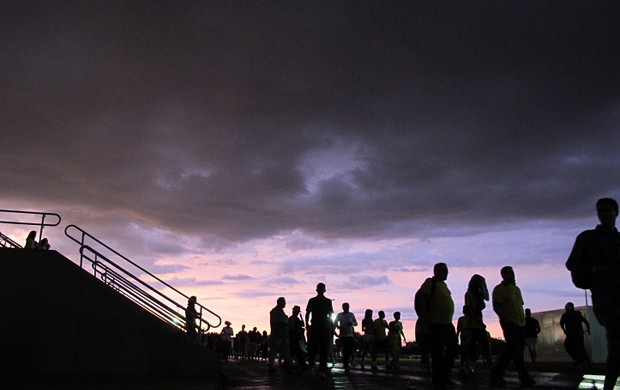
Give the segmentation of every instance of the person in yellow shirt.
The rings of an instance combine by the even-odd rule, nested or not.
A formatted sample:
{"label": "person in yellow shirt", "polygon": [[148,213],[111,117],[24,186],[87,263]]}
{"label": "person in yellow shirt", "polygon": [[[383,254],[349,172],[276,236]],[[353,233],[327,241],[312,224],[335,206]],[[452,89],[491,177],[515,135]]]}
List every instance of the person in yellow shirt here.
{"label": "person in yellow shirt", "polygon": [[458,341],[453,323],[454,303],[446,283],[448,275],[448,266],[444,263],[438,263],[434,265],[433,278],[427,278],[418,291],[420,301],[426,301],[428,306],[427,312],[424,317],[428,326],[432,366],[432,380],[435,388],[447,388],[450,382],[449,374],[458,351]]}
{"label": "person in yellow shirt", "polygon": [[374,329],[375,347],[373,352],[371,356],[372,360],[372,364],[371,368],[374,372],[378,370],[377,363],[377,359],[378,353],[383,353],[386,361],[386,368],[388,367],[389,363],[388,338],[387,340],[386,330],[388,329],[388,323],[385,319],[385,315],[384,311],[378,311],[378,318],[374,320]]}
{"label": "person in yellow shirt", "polygon": [[504,383],[503,377],[505,369],[512,359],[518,372],[520,381],[523,387],[533,386],[535,382],[531,377],[525,366],[523,356],[525,345],[525,316],[523,308],[524,303],[519,286],[517,288],[515,274],[513,268],[509,266],[506,266],[501,269],[502,282],[495,287],[492,294],[492,299],[493,309],[499,318],[506,344],[505,349],[499,356],[495,365],[491,371],[491,380],[492,384],[497,385]]}

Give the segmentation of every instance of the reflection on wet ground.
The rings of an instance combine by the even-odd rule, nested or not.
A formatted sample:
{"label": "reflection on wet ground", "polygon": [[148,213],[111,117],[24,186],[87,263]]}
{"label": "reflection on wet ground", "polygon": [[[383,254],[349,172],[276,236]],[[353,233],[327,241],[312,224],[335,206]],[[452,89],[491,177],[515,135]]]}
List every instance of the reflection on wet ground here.
{"label": "reflection on wet ground", "polygon": [[[276,374],[268,374],[266,362],[233,361],[223,363],[223,371],[221,380],[167,379],[163,380],[152,378],[133,379],[109,377],[101,378],[0,378],[0,389],[79,389],[162,390],[193,390],[250,389],[254,390],[285,389],[305,390],[316,389],[354,390],[387,389],[433,389],[432,383],[428,374],[416,365],[412,367],[404,367],[397,371],[386,370],[382,368],[378,371],[362,370],[357,366],[353,366],[350,374],[345,374],[341,364],[336,364],[324,379],[310,370],[303,372],[287,372],[281,368]],[[553,369],[530,372],[537,383],[534,389],[582,389],[587,390],[602,389],[604,377],[580,370],[571,369],[570,365],[558,366]],[[452,389],[491,389],[488,379],[488,370],[482,368],[474,375],[466,379],[461,379],[454,369]],[[508,370],[502,389],[521,389],[516,373]]]}
{"label": "reflection on wet ground", "polygon": [[[289,373],[281,369],[277,374],[268,374],[265,364],[253,362],[239,362],[233,361],[224,365],[225,380],[222,388],[239,389],[332,389],[343,390],[354,389],[358,390],[371,389],[433,389],[431,379],[426,372],[417,367],[404,367],[397,371],[381,370],[375,372],[354,367],[349,374],[345,374],[340,363],[331,369],[331,373],[325,379],[310,371]],[[547,389],[602,389],[602,376],[584,375],[578,371],[567,369],[565,373],[549,372],[531,372],[537,383],[534,388]],[[491,389],[489,382],[488,370],[479,370],[476,374],[466,379],[462,379],[458,375],[454,375],[452,389]],[[515,371],[508,371],[505,378],[507,382],[500,388],[507,389],[522,389]]]}

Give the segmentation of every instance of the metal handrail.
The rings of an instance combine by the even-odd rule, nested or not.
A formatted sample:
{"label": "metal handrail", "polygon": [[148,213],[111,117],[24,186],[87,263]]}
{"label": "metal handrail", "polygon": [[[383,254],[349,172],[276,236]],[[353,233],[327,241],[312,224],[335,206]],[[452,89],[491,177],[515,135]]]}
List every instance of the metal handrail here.
{"label": "metal handrail", "polygon": [[[40,226],[39,237],[40,241],[43,237],[42,236],[43,228],[46,226],[57,226],[61,223],[61,219],[60,214],[54,213],[31,211],[16,210],[0,209],[0,213],[26,214],[29,215],[41,215],[41,222],[39,223],[20,221],[10,221],[0,220],[0,223],[13,224],[19,225]],[[47,216],[52,216],[57,218],[57,222],[53,223],[46,223],[45,220]]]}
{"label": "metal handrail", "polygon": [[[104,260],[141,284],[147,289],[158,295],[174,305],[178,309],[183,309],[183,306],[160,292],[122,268],[102,254],[87,246],[83,246],[80,250],[84,258],[91,261],[95,276],[99,273],[102,281],[134,302],[166,322],[170,322],[177,327],[182,329],[185,318],[172,308],[140,288],[140,287],[109,267],[102,263],[99,259]],[[199,319],[206,325],[205,332],[212,326],[207,320]],[[94,259],[84,253],[84,249],[95,255]],[[202,331],[202,323],[198,326]]]}
{"label": "metal handrail", "polygon": [[18,248],[22,248],[22,246],[13,240],[11,238],[0,232],[0,246],[3,247]]}
{"label": "metal handrail", "polygon": [[[101,275],[100,279],[109,285],[113,283],[112,288],[122,293],[128,298],[157,316],[166,322],[170,321],[173,325],[183,329],[182,325],[184,318],[174,309],[167,305],[148,293],[119,273],[101,262],[100,259],[104,260],[128,276],[134,279],[147,289],[171,303],[178,309],[183,309],[183,306],[145,283],[127,271],[121,268],[115,263],[89,246],[84,246],[79,249],[86,260],[91,261],[95,277],[98,273]],[[84,254],[84,250],[94,254],[94,259],[87,254]],[[204,321],[208,328],[211,326],[207,321]],[[171,317],[175,317],[171,321]]]}
{"label": "metal handrail", "polygon": [[[188,300],[190,297],[161,279],[139,265],[129,259],[78,226],[72,224],[65,227],[65,235],[73,241],[80,245],[80,267],[83,267],[82,260],[84,257],[84,248],[105,260],[121,270],[140,284],[157,293],[157,294],[174,303],[175,306],[183,307],[151,286],[141,280],[104,256],[100,252],[85,244],[86,238],[95,242],[115,255],[155,280],[162,285]],[[205,323],[210,328],[216,328],[220,326],[222,322],[221,317],[211,310],[200,304],[196,303],[198,307],[200,323]],[[203,318],[203,312],[206,316],[207,313],[216,318],[217,324],[212,323]],[[71,234],[71,230],[77,230],[80,237],[76,238]]]}

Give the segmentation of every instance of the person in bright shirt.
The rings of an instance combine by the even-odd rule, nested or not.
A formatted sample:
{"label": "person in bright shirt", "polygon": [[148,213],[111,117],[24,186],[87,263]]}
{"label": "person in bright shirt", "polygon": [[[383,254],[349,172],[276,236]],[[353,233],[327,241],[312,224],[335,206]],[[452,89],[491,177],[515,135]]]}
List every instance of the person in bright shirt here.
{"label": "person in bright shirt", "polygon": [[449,374],[458,351],[458,340],[456,336],[456,331],[452,322],[454,311],[454,302],[451,296],[451,293],[446,283],[449,271],[446,263],[436,263],[433,270],[434,276],[431,278],[427,278],[420,288],[419,292],[422,300],[426,300],[428,307],[427,320],[428,324],[430,349],[431,349],[432,373],[433,384],[435,388],[445,388],[449,386],[450,382]]}
{"label": "person in bright shirt", "polygon": [[523,356],[525,345],[525,315],[523,307],[524,303],[520,289],[516,284],[516,280],[514,271],[511,266],[506,266],[501,269],[502,282],[495,287],[492,294],[492,299],[493,309],[498,315],[503,332],[506,345],[504,350],[498,358],[496,364],[491,371],[491,380],[492,384],[499,385],[505,382],[503,378],[504,372],[511,360],[513,361],[517,370],[522,387],[534,386],[535,382],[531,377],[525,366]]}
{"label": "person in bright shirt", "polygon": [[350,373],[349,361],[353,354],[355,349],[354,327],[358,325],[354,314],[349,311],[350,307],[349,303],[346,302],[342,304],[343,312],[338,313],[335,320],[335,324],[339,330],[339,334],[338,336],[342,344],[342,350],[343,366],[346,374]]}
{"label": "person in bright shirt", "polygon": [[374,322],[375,348],[372,354],[372,364],[371,369],[375,371],[379,370],[376,364],[378,352],[382,352],[384,354],[386,362],[386,369],[389,364],[388,340],[387,338],[386,331],[388,328],[388,323],[385,319],[385,315],[384,311],[379,311],[378,314],[379,318],[375,319]]}
{"label": "person in bright shirt", "polygon": [[394,321],[391,321],[388,326],[388,334],[390,353],[392,357],[392,360],[389,367],[396,369],[400,369],[399,363],[400,351],[403,339],[406,343],[406,339],[403,330],[403,326],[400,321],[401,313],[397,311],[393,314],[394,318]]}

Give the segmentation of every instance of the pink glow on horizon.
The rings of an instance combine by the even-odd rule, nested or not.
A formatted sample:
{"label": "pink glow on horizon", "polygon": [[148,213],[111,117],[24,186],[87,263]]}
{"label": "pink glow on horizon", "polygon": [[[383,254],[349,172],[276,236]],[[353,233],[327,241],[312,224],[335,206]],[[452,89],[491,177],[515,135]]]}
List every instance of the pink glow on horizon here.
{"label": "pink glow on horizon", "polygon": [[[333,299],[334,311],[339,312],[343,302],[350,302],[352,311],[360,321],[366,308],[372,309],[376,318],[378,310],[385,310],[387,319],[391,321],[393,310],[401,310],[405,335],[409,341],[415,340],[415,315],[412,302],[413,295],[424,279],[431,276],[431,262],[445,259],[451,270],[447,281],[455,304],[454,323],[461,314],[464,295],[470,276],[477,272],[486,278],[489,292],[500,282],[499,271],[502,265],[451,265],[451,251],[458,251],[461,258],[477,258],[480,250],[473,239],[469,239],[469,247],[475,255],[464,255],[465,239],[436,239],[434,244],[405,239],[377,242],[341,241],[327,245],[315,240],[313,245],[292,250],[287,247],[287,237],[273,237],[265,240],[258,240],[207,253],[193,249],[181,254],[159,255],[147,267],[168,267],[169,271],[158,275],[189,295],[196,295],[199,302],[233,323],[235,333],[243,325],[269,331],[269,313],[279,295],[286,297],[288,304],[285,310],[288,314],[294,305],[299,305],[303,312],[309,298],[313,296],[316,283],[323,280],[327,285],[327,296]],[[570,277],[563,267],[564,259],[552,263],[530,264],[515,264],[517,282],[523,293],[526,307],[530,307],[533,312],[561,308],[567,300],[578,301],[584,294],[570,285]],[[50,238],[51,246],[76,262],[77,246],[66,238],[61,228],[46,228],[43,235]],[[493,310],[491,303],[487,302],[483,317],[493,338],[504,338]],[[396,248],[404,248],[403,257],[428,258],[428,264],[401,260],[372,260],[376,256],[383,258],[382,253],[391,253]],[[340,255],[345,259],[350,253],[359,253],[372,261],[360,257],[359,267],[353,267],[351,273],[335,273],[339,267],[351,266],[351,262],[337,263]],[[30,228],[3,227],[2,231],[21,244]],[[565,244],[556,257],[565,256],[571,247]],[[365,274],[373,275],[373,279],[356,284]],[[505,265],[518,256],[507,257]],[[187,238],[190,246],[198,245]],[[140,250],[132,249],[135,254],[140,255]],[[140,233],[148,239],[148,233]],[[521,240],[528,240],[527,234]]]}

